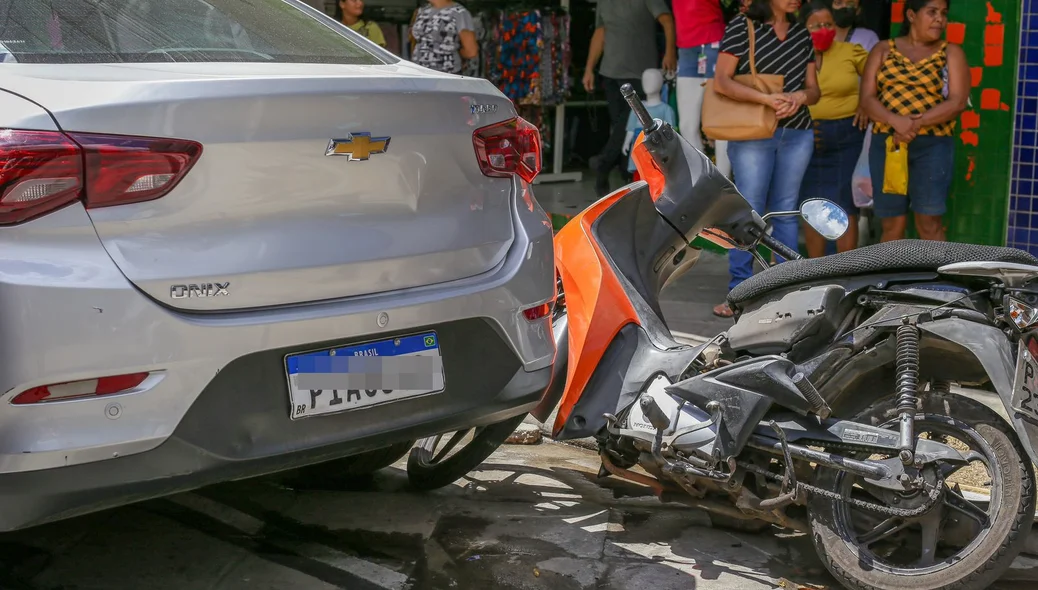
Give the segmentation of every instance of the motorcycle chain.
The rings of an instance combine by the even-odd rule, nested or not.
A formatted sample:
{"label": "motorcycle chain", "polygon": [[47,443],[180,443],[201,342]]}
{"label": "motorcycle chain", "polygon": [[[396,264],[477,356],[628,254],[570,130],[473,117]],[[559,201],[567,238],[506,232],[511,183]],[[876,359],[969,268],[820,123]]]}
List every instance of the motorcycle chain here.
{"label": "motorcycle chain", "polygon": [[[943,478],[938,478],[934,486],[927,486],[927,501],[924,505],[913,509],[895,508],[862,500],[846,497],[839,493],[806,483],[797,482],[797,486],[807,492],[836,501],[844,502],[848,505],[864,510],[892,517],[907,518],[912,518],[920,516],[930,511],[942,495],[944,484]],[[783,475],[772,472],[759,466],[743,462],[737,462],[738,466],[750,472],[780,483],[784,480]],[[867,449],[850,445],[825,443],[826,448],[836,448],[874,454],[876,449]]]}

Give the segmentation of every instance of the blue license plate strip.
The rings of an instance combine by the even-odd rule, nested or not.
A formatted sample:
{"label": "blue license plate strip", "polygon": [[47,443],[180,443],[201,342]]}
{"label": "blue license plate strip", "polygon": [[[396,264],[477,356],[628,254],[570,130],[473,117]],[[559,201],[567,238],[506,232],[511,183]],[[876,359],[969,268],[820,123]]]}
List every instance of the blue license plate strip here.
{"label": "blue license plate strip", "polygon": [[293,420],[366,408],[442,392],[446,386],[437,334],[433,332],[417,334],[353,345],[288,355],[284,359],[290,399],[289,417]]}

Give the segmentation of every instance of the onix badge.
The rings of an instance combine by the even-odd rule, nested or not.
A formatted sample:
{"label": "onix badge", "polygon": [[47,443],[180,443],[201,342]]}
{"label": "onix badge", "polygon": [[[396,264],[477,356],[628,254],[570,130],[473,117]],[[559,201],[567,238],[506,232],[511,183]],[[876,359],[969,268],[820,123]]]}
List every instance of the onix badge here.
{"label": "onix badge", "polygon": [[345,139],[330,139],[326,152],[326,156],[346,156],[349,161],[366,161],[373,155],[385,153],[390,142],[390,137],[372,137],[370,133],[352,133]]}

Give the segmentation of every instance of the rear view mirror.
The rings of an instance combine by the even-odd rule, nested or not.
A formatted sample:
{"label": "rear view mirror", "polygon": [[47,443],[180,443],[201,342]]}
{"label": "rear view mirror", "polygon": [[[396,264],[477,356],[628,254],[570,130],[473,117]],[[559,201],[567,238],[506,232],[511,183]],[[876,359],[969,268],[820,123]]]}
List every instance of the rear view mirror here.
{"label": "rear view mirror", "polygon": [[849,227],[849,216],[842,208],[830,201],[823,199],[808,199],[800,206],[800,213],[805,222],[827,240],[837,240],[845,234]]}

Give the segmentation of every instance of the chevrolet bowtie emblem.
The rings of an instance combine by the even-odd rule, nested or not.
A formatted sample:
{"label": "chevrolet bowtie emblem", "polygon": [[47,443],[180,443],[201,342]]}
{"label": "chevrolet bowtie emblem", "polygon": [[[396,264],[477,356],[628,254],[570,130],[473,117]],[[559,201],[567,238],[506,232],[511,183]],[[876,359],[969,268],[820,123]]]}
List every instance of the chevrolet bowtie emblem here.
{"label": "chevrolet bowtie emblem", "polygon": [[345,139],[330,139],[326,152],[326,156],[346,156],[349,161],[366,161],[373,155],[385,153],[390,142],[390,137],[372,137],[370,133],[352,133]]}

